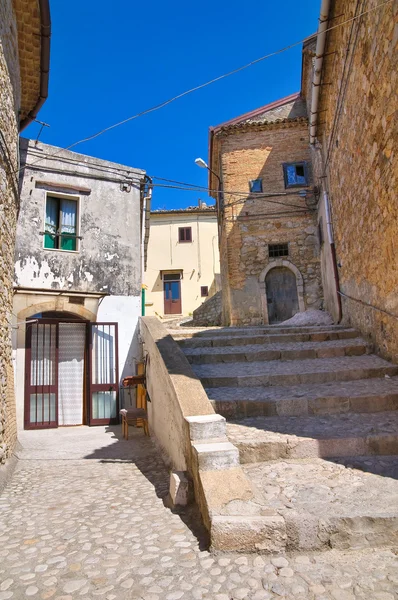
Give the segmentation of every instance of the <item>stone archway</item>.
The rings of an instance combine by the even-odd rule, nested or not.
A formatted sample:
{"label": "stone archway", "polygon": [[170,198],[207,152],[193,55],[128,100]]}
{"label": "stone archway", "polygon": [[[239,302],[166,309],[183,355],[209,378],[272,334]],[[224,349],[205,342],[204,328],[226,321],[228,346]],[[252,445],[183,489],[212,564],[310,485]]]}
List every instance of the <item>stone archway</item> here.
{"label": "stone archway", "polygon": [[260,274],[259,281],[261,292],[261,299],[264,319],[264,323],[269,324],[269,316],[267,299],[266,288],[266,280],[267,276],[271,270],[279,267],[288,269],[295,275],[297,292],[297,296],[299,312],[305,311],[304,288],[304,283],[303,278],[298,268],[291,262],[285,259],[277,259],[271,262],[266,266]]}
{"label": "stone archway", "polygon": [[53,299],[42,302],[35,303],[20,311],[17,314],[18,321],[23,321],[38,313],[53,312],[67,312],[89,321],[94,322],[96,321],[96,315],[92,312],[86,309],[84,306],[72,304],[66,301],[66,299],[62,299],[62,306],[59,301],[59,297],[55,297]]}

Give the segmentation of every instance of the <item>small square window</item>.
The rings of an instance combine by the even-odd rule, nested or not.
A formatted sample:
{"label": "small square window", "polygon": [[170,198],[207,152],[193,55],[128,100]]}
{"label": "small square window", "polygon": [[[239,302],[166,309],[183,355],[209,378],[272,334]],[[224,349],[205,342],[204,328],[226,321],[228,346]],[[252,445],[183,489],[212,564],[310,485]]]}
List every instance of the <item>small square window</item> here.
{"label": "small square window", "polygon": [[255,193],[261,192],[263,191],[262,184],[262,179],[257,179],[253,180],[250,180],[249,182],[249,186],[250,192]]}
{"label": "small square window", "polygon": [[190,227],[180,227],[178,228],[179,242],[181,243],[192,242],[192,228]]}
{"label": "small square window", "polygon": [[51,196],[47,196],[46,201],[45,232],[44,230],[44,248],[49,249],[56,249],[72,251],[77,251],[77,218],[78,204],[77,200],[67,199]]}
{"label": "small square window", "polygon": [[284,178],[285,184],[285,188],[301,186],[305,186],[308,185],[308,170],[306,162],[301,162],[299,163],[287,163],[283,165]]}
{"label": "small square window", "polygon": [[208,295],[208,286],[201,286],[201,297],[207,297]]}
{"label": "small square window", "polygon": [[283,244],[273,244],[268,246],[269,252],[269,257],[271,258],[275,258],[289,256],[289,251],[287,242]]}

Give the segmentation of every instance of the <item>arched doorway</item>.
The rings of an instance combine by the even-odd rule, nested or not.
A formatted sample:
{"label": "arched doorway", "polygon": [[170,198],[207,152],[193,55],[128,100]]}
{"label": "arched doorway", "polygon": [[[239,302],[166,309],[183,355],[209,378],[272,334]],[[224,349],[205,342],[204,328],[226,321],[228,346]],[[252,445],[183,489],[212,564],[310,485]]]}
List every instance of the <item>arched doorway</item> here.
{"label": "arched doorway", "polygon": [[117,421],[118,409],[118,370],[117,323],[102,323],[92,322],[68,311],[49,310],[34,313],[26,323],[25,358],[25,395],[24,428],[29,429],[51,428],[61,426],[108,424]]}
{"label": "arched doorway", "polygon": [[259,280],[263,309],[265,323],[275,323],[282,322],[294,316],[297,312],[301,312],[305,310],[304,294],[304,284],[302,276],[300,272],[294,264],[285,259],[276,259],[268,264],[266,268],[260,273]]}
{"label": "arched doorway", "polygon": [[298,296],[296,282],[296,278],[293,272],[288,267],[275,267],[268,272],[265,279],[265,289],[268,311],[268,319],[270,324],[286,321],[299,311]]}

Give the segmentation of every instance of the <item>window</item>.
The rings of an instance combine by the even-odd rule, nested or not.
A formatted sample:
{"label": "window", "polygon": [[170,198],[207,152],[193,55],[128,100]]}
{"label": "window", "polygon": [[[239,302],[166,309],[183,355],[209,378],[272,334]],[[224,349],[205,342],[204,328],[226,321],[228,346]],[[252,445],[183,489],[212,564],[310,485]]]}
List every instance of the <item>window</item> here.
{"label": "window", "polygon": [[282,243],[284,244],[273,244],[268,246],[269,252],[269,257],[271,258],[275,258],[280,257],[289,256],[288,244],[286,243]]}
{"label": "window", "polygon": [[192,228],[190,227],[180,227],[178,228],[179,236],[179,242],[182,243],[188,242],[192,242]]}
{"label": "window", "polygon": [[306,162],[302,162],[298,163],[287,163],[283,165],[284,174],[285,188],[293,187],[302,186],[308,185],[308,168]]}
{"label": "window", "polygon": [[56,249],[73,251],[77,251],[77,208],[78,204],[77,200],[67,199],[51,196],[47,196],[46,203],[45,229],[44,236],[44,248],[51,249]]}
{"label": "window", "polygon": [[255,193],[261,192],[263,191],[262,184],[262,179],[257,179],[253,180],[250,180],[249,182],[249,186],[250,192]]}
{"label": "window", "polygon": [[201,297],[207,297],[208,295],[208,286],[201,286]]}
{"label": "window", "polygon": [[177,281],[182,279],[182,272],[178,272],[174,273],[163,273],[162,277],[164,282],[171,281]]}

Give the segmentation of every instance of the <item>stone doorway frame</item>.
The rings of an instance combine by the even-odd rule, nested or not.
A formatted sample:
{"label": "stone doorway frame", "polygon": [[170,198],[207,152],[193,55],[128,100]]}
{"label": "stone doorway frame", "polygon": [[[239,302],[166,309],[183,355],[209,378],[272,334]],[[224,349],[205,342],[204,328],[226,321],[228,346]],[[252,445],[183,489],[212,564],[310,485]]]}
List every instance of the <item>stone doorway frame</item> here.
{"label": "stone doorway frame", "polygon": [[299,308],[299,312],[305,312],[304,287],[304,281],[300,271],[293,263],[285,259],[275,259],[268,264],[259,275],[260,294],[261,300],[264,324],[269,324],[268,308],[267,301],[265,281],[267,273],[277,267],[285,267],[291,270],[295,274]]}

